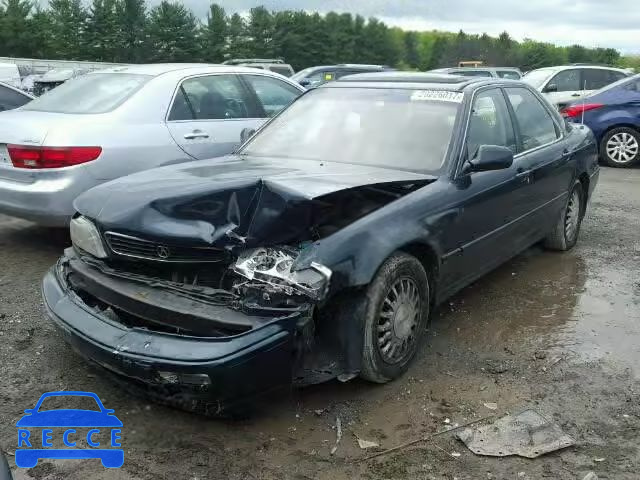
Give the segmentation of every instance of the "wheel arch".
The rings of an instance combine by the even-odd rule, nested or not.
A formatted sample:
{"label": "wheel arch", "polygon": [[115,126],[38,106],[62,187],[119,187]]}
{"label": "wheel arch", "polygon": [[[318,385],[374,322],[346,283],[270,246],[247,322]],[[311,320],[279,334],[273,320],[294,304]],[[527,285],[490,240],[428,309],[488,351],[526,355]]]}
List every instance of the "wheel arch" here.
{"label": "wheel arch", "polygon": [[433,304],[435,297],[436,299],[437,280],[439,276],[440,264],[440,258],[433,247],[429,243],[415,241],[402,246],[391,254],[398,252],[403,252],[413,256],[421,263],[426,272],[429,281],[430,299],[430,303]]}

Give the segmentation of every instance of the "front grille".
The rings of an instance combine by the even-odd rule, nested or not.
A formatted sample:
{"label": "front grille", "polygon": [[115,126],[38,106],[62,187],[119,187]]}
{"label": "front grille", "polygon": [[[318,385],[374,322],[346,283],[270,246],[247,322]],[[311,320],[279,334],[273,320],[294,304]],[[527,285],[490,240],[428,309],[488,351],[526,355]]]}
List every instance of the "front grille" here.
{"label": "front grille", "polygon": [[113,232],[106,232],[105,237],[109,247],[116,255],[162,262],[186,263],[193,262],[221,262],[228,258],[225,251],[216,248],[204,247],[187,247],[161,243],[138,238]]}

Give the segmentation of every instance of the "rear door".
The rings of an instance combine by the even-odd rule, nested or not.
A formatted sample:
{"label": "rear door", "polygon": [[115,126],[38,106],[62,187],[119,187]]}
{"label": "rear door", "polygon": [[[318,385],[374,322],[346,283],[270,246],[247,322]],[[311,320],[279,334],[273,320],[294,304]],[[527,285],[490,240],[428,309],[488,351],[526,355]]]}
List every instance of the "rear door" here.
{"label": "rear door", "polygon": [[520,175],[527,181],[526,194],[521,198],[529,217],[523,224],[522,234],[531,237],[540,237],[549,231],[557,217],[557,213],[564,203],[570,184],[574,177],[575,167],[572,161],[572,153],[564,140],[563,128],[556,114],[550,111],[540,98],[529,89],[522,87],[506,87],[505,91],[514,119],[518,144],[517,154],[514,159],[514,163]]}
{"label": "rear door", "polygon": [[237,75],[231,74],[197,76],[184,79],[177,88],[166,122],[168,128],[174,140],[187,154],[196,159],[204,159],[225,155],[231,152],[239,145],[241,131],[245,128],[258,128],[264,120],[264,116],[252,93],[245,86]]}

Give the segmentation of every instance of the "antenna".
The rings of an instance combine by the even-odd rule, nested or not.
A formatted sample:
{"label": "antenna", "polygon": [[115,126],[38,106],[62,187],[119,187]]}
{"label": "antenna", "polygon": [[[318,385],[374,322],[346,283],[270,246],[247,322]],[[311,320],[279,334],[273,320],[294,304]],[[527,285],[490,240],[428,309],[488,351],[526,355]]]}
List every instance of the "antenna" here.
{"label": "antenna", "polygon": [[584,120],[586,101],[586,93],[585,95],[586,89],[586,80],[585,78],[583,85],[582,105],[581,119],[581,123],[583,126],[584,122]]}

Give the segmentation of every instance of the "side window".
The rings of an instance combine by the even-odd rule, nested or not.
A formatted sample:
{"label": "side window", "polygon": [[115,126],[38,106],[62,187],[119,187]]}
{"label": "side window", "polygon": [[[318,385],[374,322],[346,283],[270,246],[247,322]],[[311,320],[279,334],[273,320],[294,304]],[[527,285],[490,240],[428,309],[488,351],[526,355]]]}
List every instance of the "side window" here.
{"label": "side window", "polygon": [[632,81],[625,84],[623,88],[630,91],[635,92],[639,92],[640,94],[640,80],[635,80],[637,81]]}
{"label": "side window", "polygon": [[0,111],[7,110],[19,107],[29,102],[31,100],[26,96],[21,94],[9,88],[0,85]]}
{"label": "side window", "polygon": [[504,78],[508,79],[519,80],[521,77],[516,71],[498,70],[497,73],[500,78]]}
{"label": "side window", "polygon": [[265,76],[247,75],[244,77],[255,92],[266,114],[271,117],[278,113],[287,106],[300,95],[300,91],[294,87],[278,79]]}
{"label": "side window", "polygon": [[492,76],[490,72],[488,71],[479,71],[476,70],[472,71],[459,71],[454,74],[458,75],[472,77],[490,77]]}
{"label": "side window", "polygon": [[615,81],[611,71],[602,69],[585,69],[583,75],[583,82],[586,90],[597,90]]}
{"label": "side window", "polygon": [[580,83],[580,69],[573,69],[571,70],[565,70],[560,72],[556,75],[548,82],[547,86],[554,85],[557,87],[557,92],[576,91],[582,90]]}
{"label": "side window", "polygon": [[611,81],[611,83],[621,80],[624,78],[627,78],[627,75],[623,74],[625,73],[614,71],[610,71]]}
{"label": "side window", "polygon": [[244,88],[237,77],[233,75],[213,75],[187,79],[182,82],[171,109],[169,120],[217,120],[251,118],[256,117],[256,113],[251,101],[248,97]]}
{"label": "side window", "polygon": [[516,145],[514,131],[504,97],[500,90],[496,89],[492,89],[478,94],[475,98],[471,113],[467,138],[467,149],[469,158],[473,158],[481,145],[491,145],[506,146],[516,152]]}
{"label": "side window", "polygon": [[290,77],[293,73],[292,69],[288,66],[270,65],[269,69],[274,72],[282,75],[288,77]]}
{"label": "side window", "polygon": [[552,142],[559,138],[560,133],[551,115],[538,98],[526,88],[507,88],[506,91],[508,98],[513,108],[521,137],[524,151],[544,145]]}

